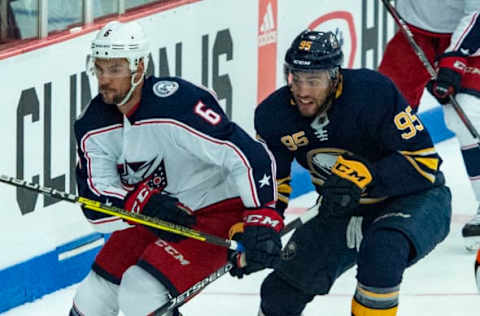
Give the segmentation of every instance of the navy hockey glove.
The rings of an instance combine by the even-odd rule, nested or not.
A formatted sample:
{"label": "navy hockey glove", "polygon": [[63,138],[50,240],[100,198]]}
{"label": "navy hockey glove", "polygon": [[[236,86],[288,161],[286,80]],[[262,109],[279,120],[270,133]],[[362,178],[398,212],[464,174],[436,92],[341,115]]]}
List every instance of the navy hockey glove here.
{"label": "navy hockey glove", "polygon": [[[151,187],[147,181],[140,184],[137,189],[128,195],[124,207],[125,209],[136,213],[140,213],[147,216],[184,226],[191,227],[196,223],[196,219],[191,209],[180,203],[177,198],[164,194],[159,193],[159,190]],[[153,231],[158,237],[167,241],[176,242],[188,238],[183,236],[171,233],[158,229],[147,226],[147,228]]]}
{"label": "navy hockey glove", "polygon": [[321,196],[322,200],[319,214],[320,218],[324,218],[332,216],[337,217],[347,217],[353,215],[359,203],[361,195],[365,189],[373,180],[373,173],[367,165],[356,157],[350,156],[339,156],[331,171],[332,173],[326,180],[321,189]]}
{"label": "navy hockey glove", "polygon": [[436,79],[430,81],[427,85],[428,90],[438,101],[441,105],[447,104],[450,100],[450,95],[454,96],[459,90],[461,85],[461,81],[466,69],[466,59],[462,57],[449,54],[440,57],[438,64],[439,68]]}
{"label": "navy hockey glove", "polygon": [[230,275],[240,278],[251,273],[267,268],[275,268],[280,262],[280,254],[282,246],[279,232],[284,226],[282,217],[273,209],[263,208],[265,209],[246,210],[243,215],[243,223],[238,223],[232,226],[229,232],[230,238],[238,241],[245,247],[245,252],[241,253],[233,252],[229,251],[230,260],[235,266],[230,271]]}

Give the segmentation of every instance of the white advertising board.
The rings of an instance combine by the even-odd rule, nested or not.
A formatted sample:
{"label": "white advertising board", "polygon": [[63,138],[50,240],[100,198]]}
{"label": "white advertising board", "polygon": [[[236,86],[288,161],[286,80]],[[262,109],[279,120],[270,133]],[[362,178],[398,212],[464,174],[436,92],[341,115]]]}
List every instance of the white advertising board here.
{"label": "white advertising board", "polygon": [[[0,169],[1,173],[73,193],[75,192],[74,180],[75,146],[71,132],[73,119],[97,92],[95,79],[85,75],[85,58],[95,31],[56,44],[50,45],[16,56],[0,60],[0,67],[4,83],[0,88],[4,107],[0,122],[2,132],[6,137],[2,138],[3,157]],[[202,84],[216,91],[222,105],[230,116],[252,132],[253,111],[256,104],[256,17],[257,5],[255,1],[215,1],[216,19],[211,19],[212,1],[201,1],[137,19],[151,40],[152,61],[150,65],[155,76],[177,75],[198,84]],[[82,215],[78,206],[53,201],[35,193],[18,191],[14,188],[1,184],[0,195],[4,211],[0,213],[0,220],[9,223],[0,244],[1,249],[14,249],[9,256],[0,257],[0,269],[42,253],[68,241],[92,232]]]}

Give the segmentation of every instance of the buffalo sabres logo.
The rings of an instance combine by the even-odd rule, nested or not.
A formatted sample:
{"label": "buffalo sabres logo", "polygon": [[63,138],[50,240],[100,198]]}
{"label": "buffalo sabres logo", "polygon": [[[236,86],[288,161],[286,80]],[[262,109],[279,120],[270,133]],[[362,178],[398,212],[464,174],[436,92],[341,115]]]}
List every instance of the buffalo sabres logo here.
{"label": "buffalo sabres logo", "polygon": [[179,88],[179,84],[177,82],[173,81],[158,81],[153,87],[153,92],[159,97],[165,98],[166,97],[170,96],[175,93],[178,89]]}
{"label": "buffalo sabres logo", "polygon": [[311,150],[307,154],[307,161],[311,175],[312,175],[313,179],[320,180],[320,183],[315,183],[321,185],[326,178],[331,174],[331,169],[334,165],[339,155],[345,152],[344,150],[333,148],[319,148]]}

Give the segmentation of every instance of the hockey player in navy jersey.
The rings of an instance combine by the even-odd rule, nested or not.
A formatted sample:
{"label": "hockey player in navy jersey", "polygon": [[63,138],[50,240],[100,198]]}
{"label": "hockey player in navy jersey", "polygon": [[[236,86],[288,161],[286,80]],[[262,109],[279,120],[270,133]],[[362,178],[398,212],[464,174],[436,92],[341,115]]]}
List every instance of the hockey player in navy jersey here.
{"label": "hockey player in navy jersey", "polygon": [[[93,99],[75,123],[75,132],[78,148],[77,182],[80,195],[132,211],[227,238],[230,227],[235,226],[236,238],[244,245],[246,262],[235,269],[247,274],[268,267],[274,267],[280,260],[281,241],[278,233],[284,224],[282,218],[275,208],[276,198],[275,165],[273,157],[262,143],[254,139],[226,117],[213,94],[205,89],[178,78],[144,78],[149,55],[148,42],[138,24],[134,22],[126,24],[111,22],[100,30],[92,43],[89,68],[98,78],[99,94]],[[87,219],[100,232],[113,233],[97,256],[89,274],[78,287],[70,316],[115,316],[121,310],[125,316],[148,315],[227,263],[227,249],[127,222],[117,217],[106,215],[83,209]],[[178,315],[176,310],[166,315]]]}
{"label": "hockey player in navy jersey", "polygon": [[450,95],[454,95],[456,99],[477,131],[480,130],[480,0],[422,0],[397,0],[396,5],[398,12],[408,25],[416,42],[424,52],[430,63],[436,63],[438,70],[438,76],[436,80],[430,82],[430,76],[400,29],[387,45],[383,59],[378,70],[392,79],[415,111],[419,105],[420,99],[426,85],[434,97],[443,105],[444,116],[447,127],[456,134],[468,176],[470,180],[478,206],[475,216],[465,224],[462,230],[465,246],[469,250],[480,248],[480,148],[477,139],[473,138],[449,102]]}
{"label": "hockey player in navy jersey", "polygon": [[335,281],[342,273],[357,264],[357,284],[350,312],[356,316],[392,316],[397,314],[400,285],[404,270],[428,254],[448,234],[451,214],[451,196],[440,170],[441,161],[424,126],[389,79],[374,71],[365,69],[352,70],[341,68],[343,53],[334,33],[305,30],[295,38],[285,57],[285,74],[287,85],[274,92],[257,107],[255,114],[255,127],[259,137],[264,140],[276,159],[279,197],[276,210],[283,213],[287,206],[291,189],[290,182],[291,166],[293,159],[310,172],[312,181],[319,195],[319,216],[297,230],[283,249],[281,263],[263,282],[261,289],[261,309],[259,315],[270,316],[298,316],[315,295],[327,294]]}

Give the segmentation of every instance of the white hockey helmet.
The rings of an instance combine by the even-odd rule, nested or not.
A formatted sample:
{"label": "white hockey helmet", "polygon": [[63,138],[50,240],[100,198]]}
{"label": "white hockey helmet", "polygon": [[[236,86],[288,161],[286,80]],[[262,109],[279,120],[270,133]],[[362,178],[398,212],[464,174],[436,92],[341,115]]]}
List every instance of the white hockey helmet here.
{"label": "white hockey helmet", "polygon": [[[118,105],[122,105],[129,101],[133,92],[143,79],[147,70],[149,59],[149,43],[144,33],[142,28],[138,23],[134,21],[127,23],[123,23],[116,21],[112,21],[105,25],[97,34],[91,45],[91,52],[87,57],[87,72],[95,75],[95,58],[124,58],[128,60],[129,64],[129,68],[132,75],[131,80],[131,86],[128,92],[123,99]],[[139,76],[132,76],[137,70],[140,60],[143,60],[144,66],[143,73]],[[135,77],[138,77],[136,82]]]}
{"label": "white hockey helmet", "polygon": [[118,21],[112,21],[105,25],[97,34],[91,45],[91,53],[89,56],[90,63],[89,67],[93,67],[95,58],[126,58],[129,62],[131,72],[135,72],[141,59],[143,59],[145,67],[145,73],[148,64],[149,52],[149,43],[140,25],[134,21],[127,23],[122,23]]}

